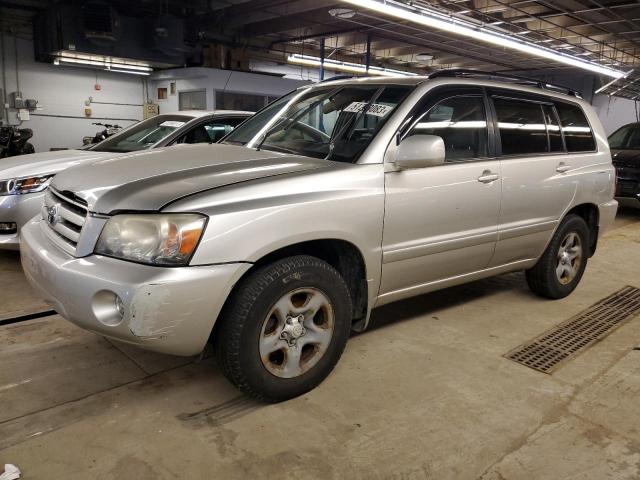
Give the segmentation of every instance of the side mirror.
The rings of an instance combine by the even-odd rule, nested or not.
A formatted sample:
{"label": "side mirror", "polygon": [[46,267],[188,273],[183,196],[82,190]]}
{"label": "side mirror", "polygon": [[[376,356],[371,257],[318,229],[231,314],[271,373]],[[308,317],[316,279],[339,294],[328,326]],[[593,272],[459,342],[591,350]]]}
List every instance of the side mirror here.
{"label": "side mirror", "polygon": [[397,167],[403,169],[420,168],[440,165],[444,164],[445,158],[445,147],[443,139],[435,135],[420,134],[407,137],[398,146],[396,159],[395,163]]}

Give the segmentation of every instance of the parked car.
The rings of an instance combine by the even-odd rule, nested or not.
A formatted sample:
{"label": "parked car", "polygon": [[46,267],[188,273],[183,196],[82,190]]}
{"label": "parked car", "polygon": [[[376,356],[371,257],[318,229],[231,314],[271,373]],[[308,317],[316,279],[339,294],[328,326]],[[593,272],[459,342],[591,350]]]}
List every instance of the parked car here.
{"label": "parked car", "polygon": [[55,177],[45,199],[42,215],[23,228],[22,261],[28,279],[62,316],[88,330],[149,349],[179,355],[197,355],[211,338],[223,373],[242,391],[265,401],[281,401],[311,390],[328,375],[341,356],[351,330],[365,330],[372,308],[416,295],[502,273],[523,270],[533,292],[554,300],[570,294],[580,281],[589,258],[594,254],[599,235],[615,217],[614,172],[603,128],[589,104],[576,96],[476,74],[449,72],[428,77],[351,79],[306,86],[267,106],[217,144],[150,151],[73,168]]}
{"label": "parked car", "polygon": [[97,144],[87,148],[46,152],[3,159],[0,163],[0,249],[18,250],[20,240],[19,231],[26,222],[40,212],[44,191],[57,173],[69,167],[126,154],[137,151],[182,144],[203,143],[216,142],[253,113],[236,111],[182,111],[177,113],[162,114],[137,123]]}
{"label": "parked car", "polygon": [[615,131],[608,139],[617,176],[616,194],[615,195],[617,199],[622,205],[640,208],[640,122],[628,124]]}

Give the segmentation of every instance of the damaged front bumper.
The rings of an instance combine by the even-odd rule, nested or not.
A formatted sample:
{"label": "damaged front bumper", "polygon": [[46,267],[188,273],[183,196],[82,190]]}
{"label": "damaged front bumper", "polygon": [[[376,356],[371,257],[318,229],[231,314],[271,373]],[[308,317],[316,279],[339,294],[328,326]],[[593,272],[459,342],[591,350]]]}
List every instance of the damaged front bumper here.
{"label": "damaged front bumper", "polygon": [[142,265],[97,255],[75,258],[60,250],[42,232],[40,222],[35,220],[22,227],[21,236],[21,260],[26,275],[30,282],[61,316],[83,328],[108,337],[155,351],[183,356],[196,355],[203,350],[222,307],[233,286],[252,265],[244,263],[166,268]]}

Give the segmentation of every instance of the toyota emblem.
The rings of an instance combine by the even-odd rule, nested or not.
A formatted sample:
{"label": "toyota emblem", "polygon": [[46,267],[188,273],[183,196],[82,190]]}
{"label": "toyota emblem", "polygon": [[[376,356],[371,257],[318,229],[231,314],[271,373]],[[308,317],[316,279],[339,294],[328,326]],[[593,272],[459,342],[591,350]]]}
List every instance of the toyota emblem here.
{"label": "toyota emblem", "polygon": [[47,223],[52,226],[53,226],[59,221],[58,210],[58,205],[56,204],[49,207],[47,207]]}

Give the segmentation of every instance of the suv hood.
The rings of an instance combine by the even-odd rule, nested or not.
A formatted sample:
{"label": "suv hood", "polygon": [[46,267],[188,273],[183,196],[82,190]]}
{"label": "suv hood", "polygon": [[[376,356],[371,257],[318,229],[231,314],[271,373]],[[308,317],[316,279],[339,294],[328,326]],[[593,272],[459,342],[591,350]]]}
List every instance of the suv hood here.
{"label": "suv hood", "polygon": [[98,152],[87,150],[59,150],[61,151],[44,152],[17,156],[0,159],[0,180],[28,176],[32,176],[46,174],[54,174],[70,167],[104,158],[117,156],[122,154],[107,152]]}
{"label": "suv hood", "polygon": [[52,187],[61,192],[67,192],[87,202],[89,211],[106,214],[124,210],[157,211],[173,201],[189,195],[224,186],[271,176],[327,167],[331,165],[329,161],[262,150],[258,151],[244,147],[221,144],[197,144],[166,147],[107,159],[69,169],[53,178]]}

